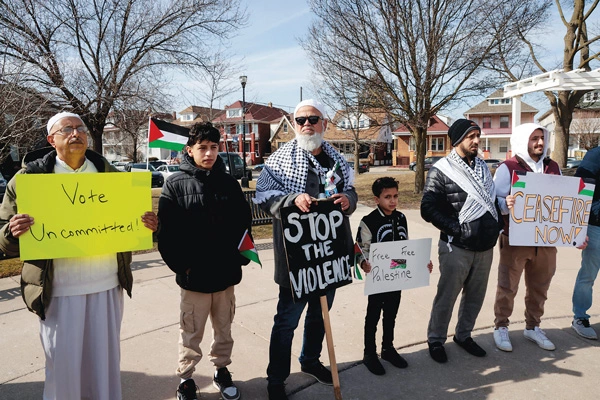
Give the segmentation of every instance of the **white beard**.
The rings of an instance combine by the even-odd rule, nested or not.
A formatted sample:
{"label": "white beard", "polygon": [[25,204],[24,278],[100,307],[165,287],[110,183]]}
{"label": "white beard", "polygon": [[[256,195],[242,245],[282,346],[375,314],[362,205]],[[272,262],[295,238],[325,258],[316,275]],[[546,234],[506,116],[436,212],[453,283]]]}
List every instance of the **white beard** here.
{"label": "white beard", "polygon": [[321,146],[323,139],[324,133],[320,134],[315,132],[313,135],[308,135],[296,134],[296,139],[299,147],[309,152],[311,152],[317,149]]}

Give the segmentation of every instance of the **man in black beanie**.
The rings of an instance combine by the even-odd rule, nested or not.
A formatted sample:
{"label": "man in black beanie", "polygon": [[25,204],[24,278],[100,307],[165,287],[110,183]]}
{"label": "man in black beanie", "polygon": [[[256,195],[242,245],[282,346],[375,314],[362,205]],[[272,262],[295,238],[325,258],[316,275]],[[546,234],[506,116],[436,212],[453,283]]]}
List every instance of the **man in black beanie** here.
{"label": "man in black beanie", "polygon": [[484,161],[477,157],[481,131],[475,122],[465,119],[460,119],[453,123],[448,132],[453,149],[451,153],[436,163],[428,172],[421,204],[421,214],[424,220],[430,222],[441,231],[438,246],[440,276],[428,326],[428,342],[430,355],[436,361],[442,363],[448,361],[444,346],[447,337],[448,327],[454,305],[458,296],[462,292],[457,325],[455,329],[454,342],[474,356],[483,357],[486,353],[470,336],[484,299],[493,255],[493,249],[503,225],[495,194],[494,183],[489,169]]}

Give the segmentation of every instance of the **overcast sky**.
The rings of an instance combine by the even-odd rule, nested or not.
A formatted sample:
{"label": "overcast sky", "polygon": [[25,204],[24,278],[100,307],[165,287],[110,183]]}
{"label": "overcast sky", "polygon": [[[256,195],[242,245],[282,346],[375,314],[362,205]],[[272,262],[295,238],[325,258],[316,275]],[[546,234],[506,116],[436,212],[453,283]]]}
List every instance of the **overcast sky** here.
{"label": "overcast sky", "polygon": [[[245,75],[249,78],[246,87],[246,101],[265,103],[271,102],[276,106],[291,112],[299,100],[301,87],[304,99],[312,97],[310,76],[311,72],[309,60],[300,45],[298,39],[305,36],[313,17],[305,0],[243,0],[247,5],[249,13],[249,25],[231,40],[231,47],[225,51],[230,54],[240,70],[232,77],[233,83],[240,89],[214,105],[220,108],[242,99],[242,91],[238,75]],[[175,99],[174,110],[178,112],[191,105],[208,106],[197,93],[202,90],[201,84],[183,76],[176,76],[173,83]],[[559,21],[556,29],[549,29],[544,33],[547,38],[546,43],[556,43],[559,57],[564,28]],[[532,96],[528,95],[522,99],[540,110],[539,115],[549,109],[548,101],[542,95]],[[455,119],[460,118],[465,110],[484,100],[485,96],[471,100],[470,105],[462,105],[445,113]]]}

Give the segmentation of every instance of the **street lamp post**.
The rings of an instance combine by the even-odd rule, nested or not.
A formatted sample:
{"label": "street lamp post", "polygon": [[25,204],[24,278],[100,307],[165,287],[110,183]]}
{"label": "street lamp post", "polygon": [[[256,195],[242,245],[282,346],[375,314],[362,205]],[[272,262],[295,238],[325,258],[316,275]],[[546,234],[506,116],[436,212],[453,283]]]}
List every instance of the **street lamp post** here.
{"label": "street lamp post", "polygon": [[248,178],[246,170],[246,163],[245,140],[245,112],[246,114],[245,105],[245,88],[247,81],[247,76],[244,75],[239,77],[240,82],[242,87],[243,94],[242,117],[242,134],[243,162],[243,175],[241,181],[241,185],[244,189],[249,187]]}

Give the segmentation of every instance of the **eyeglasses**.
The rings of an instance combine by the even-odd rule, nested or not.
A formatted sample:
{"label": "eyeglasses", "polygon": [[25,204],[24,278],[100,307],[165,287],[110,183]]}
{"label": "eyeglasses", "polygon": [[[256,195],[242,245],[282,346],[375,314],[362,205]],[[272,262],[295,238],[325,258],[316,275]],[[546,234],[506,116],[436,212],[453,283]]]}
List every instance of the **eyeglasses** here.
{"label": "eyeglasses", "polygon": [[81,125],[75,128],[71,126],[66,126],[57,131],[56,131],[52,134],[57,134],[63,136],[69,136],[71,135],[76,131],[81,134],[85,134],[88,132],[88,128],[84,125]]}
{"label": "eyeglasses", "polygon": [[313,125],[317,124],[320,119],[324,119],[322,117],[316,116],[310,116],[306,117],[296,117],[295,120],[298,125],[303,126],[306,122],[308,119],[309,124]]}

